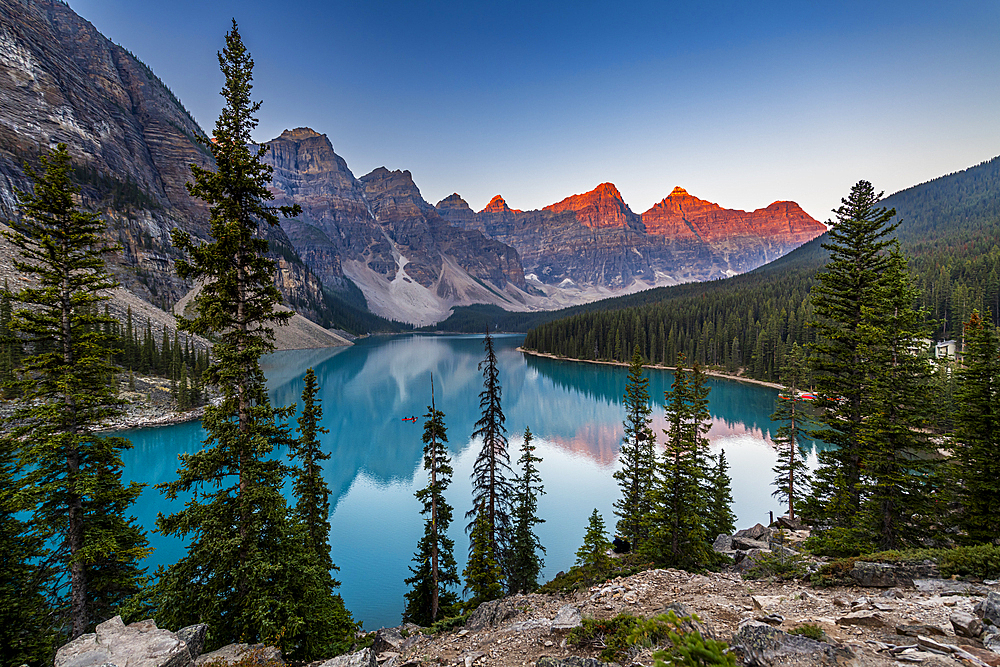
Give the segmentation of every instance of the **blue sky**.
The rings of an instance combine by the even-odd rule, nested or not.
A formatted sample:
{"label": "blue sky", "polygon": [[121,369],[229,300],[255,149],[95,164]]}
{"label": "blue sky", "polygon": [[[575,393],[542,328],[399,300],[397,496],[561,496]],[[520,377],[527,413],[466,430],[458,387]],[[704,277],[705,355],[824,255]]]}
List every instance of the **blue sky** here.
{"label": "blue sky", "polygon": [[647,210],[677,186],[728,208],[755,209],[780,199],[797,200],[812,216],[825,221],[857,180],[865,179],[889,193],[1000,155],[1000,4],[993,0],[938,2],[768,2],[764,1],[716,2],[437,2],[372,0],[310,2],[69,0],[70,7],[151,66],[209,132],[220,110],[222,77],[215,56],[234,17],[255,60],[255,99],[263,100],[256,140],[274,139],[285,128],[308,126],[327,135],[358,177],[379,166],[410,170],[425,199],[433,204],[456,191],[478,211],[497,193],[516,209],[538,208],[611,180],[637,214]]}

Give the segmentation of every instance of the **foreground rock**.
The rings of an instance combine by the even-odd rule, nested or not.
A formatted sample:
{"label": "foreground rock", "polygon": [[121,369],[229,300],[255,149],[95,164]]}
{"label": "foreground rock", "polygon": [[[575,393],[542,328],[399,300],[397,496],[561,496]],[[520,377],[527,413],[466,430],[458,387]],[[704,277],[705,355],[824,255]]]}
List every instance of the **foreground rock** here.
{"label": "foreground rock", "polygon": [[[95,627],[97,632],[84,635],[58,649],[54,663],[55,667],[94,667],[112,665],[119,667],[191,667],[199,656],[205,632],[205,625],[192,626],[177,633],[158,628],[152,619],[125,625],[119,615]],[[191,645],[180,636],[191,640]]]}

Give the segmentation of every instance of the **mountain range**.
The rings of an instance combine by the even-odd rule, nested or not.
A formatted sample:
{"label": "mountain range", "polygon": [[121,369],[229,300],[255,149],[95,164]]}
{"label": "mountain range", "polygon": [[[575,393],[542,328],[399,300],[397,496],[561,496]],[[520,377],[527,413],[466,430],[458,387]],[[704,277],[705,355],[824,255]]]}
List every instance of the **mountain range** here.
{"label": "mountain range", "polygon": [[[343,313],[369,311],[387,319],[421,325],[444,320],[456,305],[491,304],[513,311],[549,310],[655,286],[714,279],[749,271],[782,255],[826,230],[793,202],[778,202],[751,212],[726,209],[677,189],[642,215],[634,213],[611,182],[534,211],[511,210],[499,195],[477,213],[456,193],[433,206],[424,200],[409,171],[380,168],[357,179],[325,134],[299,127],[268,142],[267,162],[275,168],[272,189],[278,204],[299,203],[304,213],[276,228],[263,229],[279,267],[275,280],[290,306],[324,326],[346,326]],[[181,227],[197,238],[207,238],[208,213],[204,204],[186,193],[191,164],[212,167],[205,133],[163,82],[130,52],[111,42],[59,0],[0,0],[0,216],[16,216],[16,192],[31,187],[23,163],[37,164],[38,155],[60,142],[68,144],[85,207],[100,211],[108,221],[108,237],[122,248],[111,260],[112,269],[127,289],[164,309],[174,305],[193,287],[175,275],[170,230]]]}

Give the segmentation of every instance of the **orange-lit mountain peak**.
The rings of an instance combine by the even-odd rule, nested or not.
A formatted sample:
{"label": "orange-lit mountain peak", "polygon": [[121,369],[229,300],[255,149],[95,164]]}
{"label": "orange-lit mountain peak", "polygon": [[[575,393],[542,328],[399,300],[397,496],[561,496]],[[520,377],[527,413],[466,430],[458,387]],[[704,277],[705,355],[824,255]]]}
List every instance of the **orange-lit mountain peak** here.
{"label": "orange-lit mountain peak", "polygon": [[591,191],[583,194],[574,195],[552,205],[546,207],[542,210],[557,212],[571,211],[575,213],[578,221],[592,228],[625,227],[629,216],[634,216],[614,184],[607,182],[601,184]]}
{"label": "orange-lit mountain peak", "polygon": [[809,216],[795,202],[785,201],[775,202],[763,209],[758,209],[752,212],[723,208],[717,204],[697,198],[679,186],[674,188],[670,195],[641,215],[648,233],[675,238],[689,238],[711,243],[742,237],[758,237],[779,239],[794,246],[805,242],[824,232],[826,227]]}
{"label": "orange-lit mountain peak", "polygon": [[512,212],[512,209],[509,208],[502,196],[498,194],[492,198],[482,212],[495,213],[499,213]]}

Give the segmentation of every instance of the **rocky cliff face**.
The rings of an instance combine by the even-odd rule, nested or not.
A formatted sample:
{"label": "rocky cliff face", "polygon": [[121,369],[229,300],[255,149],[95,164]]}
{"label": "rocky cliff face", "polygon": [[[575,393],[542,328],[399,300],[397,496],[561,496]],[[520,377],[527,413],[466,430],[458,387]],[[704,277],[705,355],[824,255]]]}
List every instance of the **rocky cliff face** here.
{"label": "rocky cliff face", "polygon": [[733,211],[690,196],[681,187],[642,216],[633,213],[612,183],[604,183],[588,193],[575,195],[537,211],[512,211],[499,195],[482,211],[476,213],[456,193],[441,201],[437,207],[442,216],[457,226],[483,231],[487,236],[511,245],[519,251],[527,273],[545,286],[592,286],[621,289],[709,279],[745,272],[776,258],[825,231],[825,227],[807,215],[794,202],[779,202],[753,212]]}
{"label": "rocky cliff face", "polygon": [[[172,271],[176,253],[170,239],[170,230],[178,226],[196,237],[206,238],[209,218],[206,204],[188,195],[185,183],[191,179],[190,164],[212,168],[211,153],[196,139],[206,135],[167,87],[144,65],[123,48],[112,43],[59,0],[0,0],[0,216],[7,218],[16,215],[15,191],[31,189],[22,163],[37,164],[38,154],[65,142],[76,166],[76,180],[82,185],[83,204],[106,215],[109,239],[122,245],[122,251],[111,260],[112,268],[127,289],[160,306],[170,306],[191,288]],[[291,243],[281,229],[265,230],[280,264],[276,282],[287,299],[306,314],[321,320],[323,315],[322,286],[295,254]]]}
{"label": "rocky cliff face", "polygon": [[[303,209],[302,215],[282,223],[297,252],[329,286],[349,278],[361,287],[373,311],[390,318],[423,323],[445,314],[451,305],[481,302],[510,304],[508,298],[521,299],[527,287],[517,251],[472,229],[464,229],[448,224],[435,208],[423,199],[409,172],[380,168],[357,180],[342,157],[336,154],[328,138],[306,127],[287,131],[272,141],[266,159],[274,168],[273,191],[279,204],[298,203]],[[478,280],[490,286],[477,285]]]}

